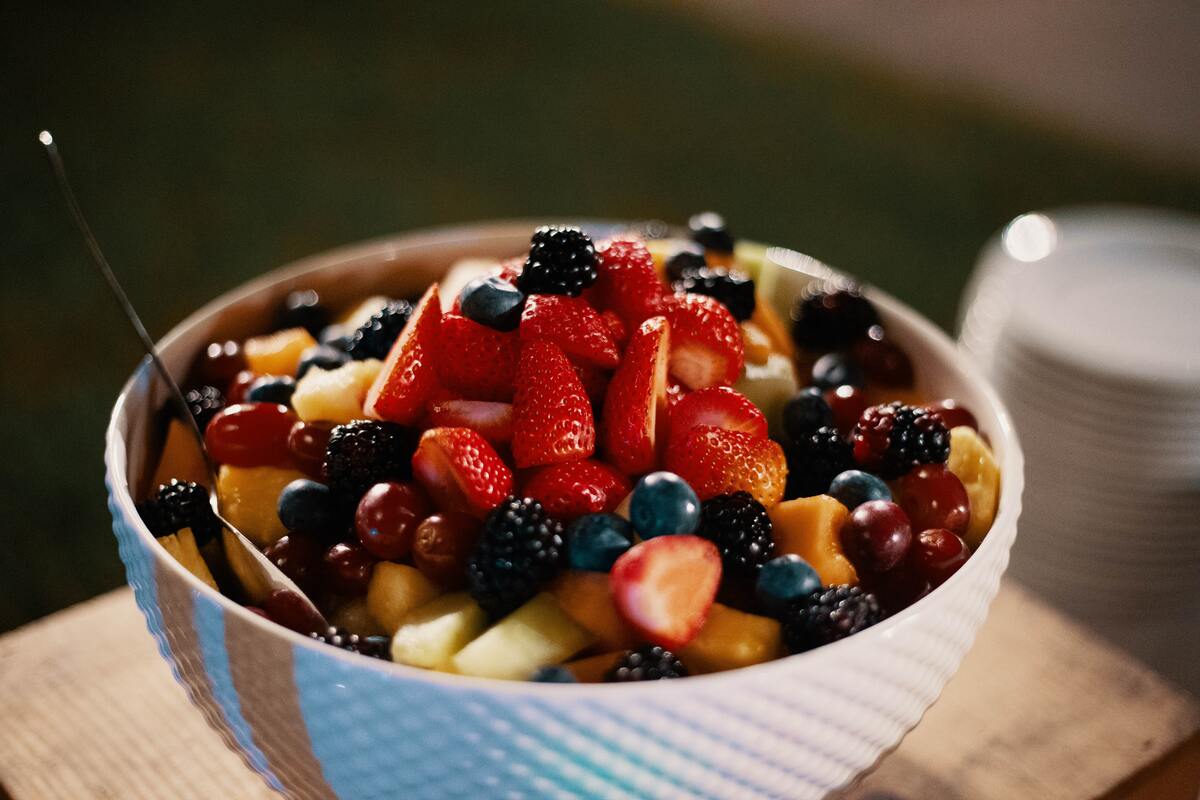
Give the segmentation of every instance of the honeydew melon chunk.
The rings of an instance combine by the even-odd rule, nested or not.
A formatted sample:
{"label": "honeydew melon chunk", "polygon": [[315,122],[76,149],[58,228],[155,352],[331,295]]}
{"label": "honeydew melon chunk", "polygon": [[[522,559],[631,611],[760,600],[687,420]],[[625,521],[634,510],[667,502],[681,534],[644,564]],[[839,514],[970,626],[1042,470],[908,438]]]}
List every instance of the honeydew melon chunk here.
{"label": "honeydew melon chunk", "polygon": [[342,424],[358,419],[365,419],[363,405],[367,392],[382,369],[382,362],[376,358],[358,361],[351,361],[332,370],[324,370],[316,367],[309,369],[297,384],[291,401],[293,408],[302,421],[322,420]]}
{"label": "honeydew melon chunk", "polygon": [[453,306],[463,288],[474,279],[495,273],[499,268],[500,262],[494,259],[472,258],[465,258],[454,263],[444,277],[439,281],[439,290],[443,311],[449,311]]}
{"label": "honeydew melon chunk", "polygon": [[392,637],[391,652],[393,662],[434,670],[450,671],[452,658],[464,647],[484,630],[487,624],[487,615],[468,593],[461,592],[441,596],[405,615]]}
{"label": "honeydew melon chunk", "polygon": [[385,561],[375,565],[369,582],[366,598],[367,608],[376,622],[388,632],[393,632],[400,626],[408,614],[434,600],[443,591],[413,566]]}
{"label": "honeydew melon chunk", "polygon": [[452,660],[453,670],[465,675],[514,680],[527,680],[539,666],[560,663],[592,643],[592,636],[561,609],[554,597],[546,593],[541,593],[497,623],[461,650]]}
{"label": "honeydew melon chunk", "polygon": [[747,397],[765,414],[771,434],[778,437],[782,432],[782,410],[787,401],[797,393],[800,388],[792,360],[788,356],[778,353],[772,353],[764,364],[746,363],[741,377],[733,388]]}
{"label": "honeydew melon chunk", "polygon": [[170,553],[175,560],[196,577],[214,589],[218,589],[216,582],[211,573],[196,544],[193,532],[190,528],[183,528],[176,533],[158,538],[160,545]]}

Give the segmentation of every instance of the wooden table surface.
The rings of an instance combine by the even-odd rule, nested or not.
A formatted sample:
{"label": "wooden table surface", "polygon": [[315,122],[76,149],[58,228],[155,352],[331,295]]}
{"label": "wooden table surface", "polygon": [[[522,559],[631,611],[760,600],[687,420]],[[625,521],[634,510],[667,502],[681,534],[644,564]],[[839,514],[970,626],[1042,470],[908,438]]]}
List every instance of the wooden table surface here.
{"label": "wooden table surface", "polygon": [[[869,776],[843,794],[843,800],[912,800],[1115,799],[1196,800],[1200,783],[1200,708],[1194,698],[1170,685],[1130,657],[1102,643],[1010,582],[1003,586],[977,642],[944,693],[919,726]],[[127,589],[115,591],[0,637],[0,794],[19,800],[51,798],[271,798],[278,797],[229,750],[190,705],[159,656]]]}

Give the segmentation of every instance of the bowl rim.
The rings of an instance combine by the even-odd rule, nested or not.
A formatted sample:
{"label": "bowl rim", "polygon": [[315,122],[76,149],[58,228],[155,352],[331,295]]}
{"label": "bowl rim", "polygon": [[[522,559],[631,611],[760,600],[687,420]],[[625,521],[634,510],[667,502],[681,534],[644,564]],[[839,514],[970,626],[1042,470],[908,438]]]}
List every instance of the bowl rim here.
{"label": "bowl rim", "polygon": [[[127,448],[119,426],[136,384],[151,368],[148,356],[141,359],[116,398],[105,434],[105,474],[110,496],[129,525],[157,562],[190,583],[193,592],[219,604],[221,611],[272,636],[283,636],[285,642],[388,676],[433,684],[448,690],[497,692],[558,697],[568,693],[591,699],[611,698],[613,692],[651,692],[655,695],[708,688],[749,676],[768,681],[774,673],[794,667],[799,659],[833,658],[845,648],[866,646],[873,640],[884,638],[929,607],[929,597],[948,595],[947,587],[963,583],[988,560],[977,555],[1012,546],[989,533],[1016,527],[1024,484],[1023,456],[1013,422],[1001,399],[978,365],[938,326],[891,295],[872,286],[864,286],[863,293],[890,316],[902,317],[918,336],[980,392],[996,420],[1004,452],[998,508],[987,537],[964,566],[930,594],[900,612],[855,635],[811,650],[732,670],[693,676],[681,681],[622,683],[543,683],[451,674],[363,656],[328,646],[257,615],[195,577],[157,544],[138,513],[125,474]],[[161,351],[183,336],[186,331],[229,305],[306,274],[363,259],[380,260],[414,248],[460,243],[467,239],[523,236],[550,217],[490,220],[419,228],[368,239],[305,256],[270,270],[217,296],[183,319],[156,343]],[[633,224],[619,219],[572,219],[573,224],[616,229]],[[808,262],[838,278],[848,276],[818,260],[804,255]],[[778,263],[778,269],[801,270]]]}

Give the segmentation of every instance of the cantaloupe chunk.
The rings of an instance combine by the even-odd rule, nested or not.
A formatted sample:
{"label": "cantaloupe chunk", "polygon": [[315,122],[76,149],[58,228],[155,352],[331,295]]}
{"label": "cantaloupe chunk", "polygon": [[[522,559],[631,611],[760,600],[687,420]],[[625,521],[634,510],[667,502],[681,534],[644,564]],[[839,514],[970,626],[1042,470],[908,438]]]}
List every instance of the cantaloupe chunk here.
{"label": "cantaloupe chunk", "polygon": [[782,654],[780,623],[773,619],[740,611],[718,603],[714,603],[703,626],[697,636],[677,654],[693,675],[733,669],[772,660]]}
{"label": "cantaloupe chunk", "polygon": [[454,670],[465,675],[525,681],[541,666],[560,663],[591,644],[593,639],[586,629],[576,623],[558,604],[552,595],[543,592],[504,618],[462,649],[452,660]]}
{"label": "cantaloupe chunk", "polygon": [[740,324],[744,348],[745,363],[759,365],[766,365],[773,350],[771,341],[760,327],[748,321]]}
{"label": "cantaloupe chunk", "polygon": [[364,636],[386,635],[389,633],[374,618],[367,606],[365,598],[358,597],[341,604],[329,619],[330,624],[344,629],[353,634]]}
{"label": "cantaloupe chunk", "polygon": [[157,539],[161,546],[165,549],[188,571],[215,590],[219,588],[214,579],[196,544],[193,532],[190,528],[183,528],[175,533]]}
{"label": "cantaloupe chunk", "polygon": [[768,295],[764,294],[761,288],[756,295],[756,306],[750,320],[762,330],[770,340],[775,352],[785,355],[790,359],[794,359],[796,354],[795,345],[791,337],[789,330],[769,302]]}
{"label": "cantaloupe chunk", "polygon": [[194,482],[207,487],[210,482],[206,465],[195,438],[188,425],[177,418],[172,418],[169,424],[162,453],[149,489],[154,490],[160,485],[169,483],[172,478]]}
{"label": "cantaloupe chunk", "polygon": [[801,556],[815,569],[824,585],[853,584],[858,582],[856,571],[842,549],[840,531],[849,513],[848,509],[836,499],[827,495],[793,499],[781,503],[768,510],[772,523],[777,555],[792,553]]}
{"label": "cantaloupe chunk", "polygon": [[581,683],[596,683],[603,682],[605,676],[616,664],[624,654],[624,650],[620,651],[608,652],[567,662],[563,666],[574,675],[577,681]]}
{"label": "cantaloupe chunk", "polygon": [[277,511],[278,497],[290,481],[307,477],[298,470],[274,467],[236,467],[223,464],[219,470],[217,491],[223,516],[256,545],[263,547],[271,544],[286,534],[287,530],[279,519]]}
{"label": "cantaloupe chunk", "polygon": [[639,639],[619,615],[613,602],[607,573],[577,570],[570,570],[559,576],[547,589],[556,599],[564,611],[594,636],[598,645],[604,649],[621,650],[635,646]]}
{"label": "cantaloupe chunk", "polygon": [[384,561],[375,565],[368,586],[366,602],[372,617],[389,633],[394,632],[410,612],[425,605],[441,594],[442,590],[413,566]]}
{"label": "cantaloupe chunk", "polygon": [[375,359],[351,361],[332,370],[310,368],[297,384],[291,403],[299,418],[304,421],[321,420],[341,424],[366,417],[362,406],[368,390],[382,369],[382,361]]}
{"label": "cantaloupe chunk", "polygon": [[243,345],[243,352],[249,369],[257,373],[284,376],[290,376],[295,374],[302,354],[306,349],[317,344],[316,340],[303,328],[296,327],[279,331],[274,333],[247,339]]}

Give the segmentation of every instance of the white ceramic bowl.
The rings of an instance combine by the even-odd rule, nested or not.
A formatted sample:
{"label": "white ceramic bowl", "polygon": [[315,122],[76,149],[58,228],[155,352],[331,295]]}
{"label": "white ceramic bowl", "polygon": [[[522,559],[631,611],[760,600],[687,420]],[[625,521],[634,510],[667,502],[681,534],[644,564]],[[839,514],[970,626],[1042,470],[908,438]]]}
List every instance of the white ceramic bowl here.
{"label": "white ceramic bowl", "polygon": [[[871,292],[890,332],[912,355],[923,383],[934,394],[956,397],[972,409],[995,446],[1004,475],[999,514],[985,543],[953,578],[915,606],[858,635],[818,650],[738,671],[676,681],[619,685],[558,685],[502,682],[433,673],[355,656],[306,639],[252,614],[198,582],[156,544],[136,513],[129,486],[141,486],[152,467],[148,443],[154,410],[165,402],[143,365],[118,397],[107,436],[106,475],[115,530],[134,594],[165,659],[211,725],[271,786],[294,798],[611,797],[816,798],[845,785],[871,766],[916,724],[956,669],[986,615],[1015,536],[1023,482],[1022,456],[1010,420],[989,385],[938,328],[889,297]],[[504,222],[425,231],[369,242],[307,259],[269,274],[209,304],[174,329],[161,344],[166,363],[179,375],[206,341],[261,333],[284,294],[295,287],[315,287],[334,305],[373,293],[406,295],[424,287],[461,256],[506,256],[526,248],[533,222]],[[784,269],[773,296],[781,311],[806,277]]]}

